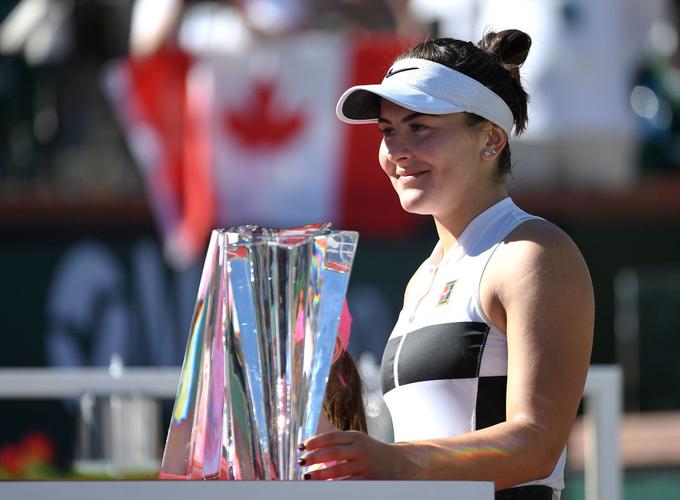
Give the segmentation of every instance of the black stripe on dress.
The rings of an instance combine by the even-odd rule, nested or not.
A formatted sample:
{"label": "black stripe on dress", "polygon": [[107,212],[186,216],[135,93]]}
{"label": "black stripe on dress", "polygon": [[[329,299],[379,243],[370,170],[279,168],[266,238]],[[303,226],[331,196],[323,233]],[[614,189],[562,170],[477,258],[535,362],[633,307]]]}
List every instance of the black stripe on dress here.
{"label": "black stripe on dress", "polygon": [[507,376],[499,376],[487,377],[481,376],[478,381],[478,389],[476,405],[476,429],[479,430],[497,424],[506,420],[506,398]]}
{"label": "black stripe on dress", "polygon": [[[432,380],[462,379],[478,377],[480,368],[482,354],[490,326],[480,322],[454,322],[427,326],[407,334],[400,351],[397,370],[400,385]],[[383,356],[382,371],[382,385],[384,394],[394,387],[393,372],[394,360],[401,338],[396,338],[389,341]]]}
{"label": "black stripe on dress", "polygon": [[495,492],[495,500],[552,500],[553,496],[553,489],[544,485],[529,485],[527,486],[520,486],[498,491]]}

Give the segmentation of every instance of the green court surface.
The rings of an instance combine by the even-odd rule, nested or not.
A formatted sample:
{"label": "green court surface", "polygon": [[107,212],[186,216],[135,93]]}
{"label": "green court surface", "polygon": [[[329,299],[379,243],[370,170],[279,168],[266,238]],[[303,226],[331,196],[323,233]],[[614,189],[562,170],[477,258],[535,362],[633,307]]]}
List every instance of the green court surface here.
{"label": "green court surface", "polygon": [[[665,469],[661,470],[628,470],[624,473],[623,500],[680,499],[680,469]],[[568,473],[566,480],[566,487],[562,496],[562,500],[583,500],[585,496],[584,481],[583,473]]]}

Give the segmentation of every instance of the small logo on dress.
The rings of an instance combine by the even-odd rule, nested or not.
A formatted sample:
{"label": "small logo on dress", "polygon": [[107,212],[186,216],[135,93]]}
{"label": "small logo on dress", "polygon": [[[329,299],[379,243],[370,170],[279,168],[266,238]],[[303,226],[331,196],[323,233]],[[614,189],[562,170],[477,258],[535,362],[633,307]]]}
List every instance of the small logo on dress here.
{"label": "small logo on dress", "polygon": [[438,306],[444,305],[448,303],[457,280],[453,280],[446,283],[439,298],[438,302]]}

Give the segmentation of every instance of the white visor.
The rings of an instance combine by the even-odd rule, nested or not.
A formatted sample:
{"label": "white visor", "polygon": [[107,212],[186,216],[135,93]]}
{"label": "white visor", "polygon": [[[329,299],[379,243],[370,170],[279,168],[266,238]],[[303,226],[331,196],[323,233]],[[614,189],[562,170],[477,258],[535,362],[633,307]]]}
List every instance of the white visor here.
{"label": "white visor", "polygon": [[510,136],[513,124],[513,116],[509,107],[498,95],[476,80],[444,65],[423,59],[411,58],[397,61],[389,70],[381,84],[361,85],[352,87],[343,93],[338,102],[336,112],[339,119],[347,123],[358,124],[377,122],[380,110],[380,99],[384,98],[409,110],[427,114],[445,114],[461,112],[473,113],[488,120],[502,128]]}

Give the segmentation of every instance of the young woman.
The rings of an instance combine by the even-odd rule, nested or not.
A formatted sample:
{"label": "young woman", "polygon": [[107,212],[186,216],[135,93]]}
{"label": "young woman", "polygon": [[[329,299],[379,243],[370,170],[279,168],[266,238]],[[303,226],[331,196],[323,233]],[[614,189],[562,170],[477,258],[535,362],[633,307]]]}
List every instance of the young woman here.
{"label": "young woman", "polygon": [[302,443],[302,464],[335,463],[326,469],[308,471],[303,478],[494,480],[498,498],[559,498],[563,483],[565,446],[581,398],[591,352],[594,310],[592,287],[586,264],[570,238],[553,224],[520,210],[508,196],[504,180],[510,169],[509,136],[523,132],[527,122],[527,97],[518,73],[532,43],[528,35],[515,29],[486,35],[478,45],[452,39],[437,39],[421,43],[398,58],[379,85],[354,86],[342,95],[337,108],[339,118],[350,123],[377,123],[383,135],[378,161],[394,187],[405,211],[433,215],[440,241],[406,287],[403,309],[385,350],[382,365],[383,392],[394,423],[395,444],[385,444],[359,432],[327,432]]}

